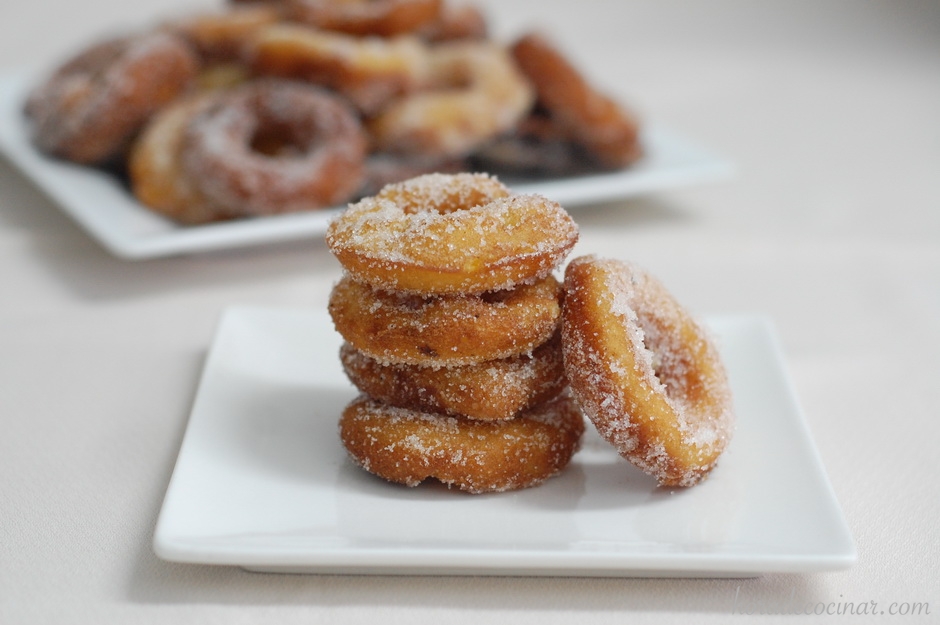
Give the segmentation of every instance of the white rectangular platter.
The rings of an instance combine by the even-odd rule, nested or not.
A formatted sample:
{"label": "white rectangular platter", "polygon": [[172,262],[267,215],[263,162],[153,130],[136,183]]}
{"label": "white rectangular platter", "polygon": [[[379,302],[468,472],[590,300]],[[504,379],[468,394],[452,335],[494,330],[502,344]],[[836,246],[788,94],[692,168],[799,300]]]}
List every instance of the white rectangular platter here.
{"label": "white rectangular platter", "polygon": [[719,341],[735,395],[738,424],[734,440],[712,475],[702,484],[686,490],[661,489],[625,461],[589,427],[583,445],[566,471],[538,487],[515,492],[475,496],[427,483],[413,489],[383,481],[355,466],[347,457],[336,432],[339,414],[357,393],[344,376],[338,357],[340,340],[325,312],[236,307],[226,311],[212,345],[153,540],[157,555],[171,561],[240,566],[251,570],[312,573],[574,576],[741,577],[773,572],[808,572],[847,568],[855,561],[854,544],[791,387],[771,324],[758,316],[726,316],[707,320]]}

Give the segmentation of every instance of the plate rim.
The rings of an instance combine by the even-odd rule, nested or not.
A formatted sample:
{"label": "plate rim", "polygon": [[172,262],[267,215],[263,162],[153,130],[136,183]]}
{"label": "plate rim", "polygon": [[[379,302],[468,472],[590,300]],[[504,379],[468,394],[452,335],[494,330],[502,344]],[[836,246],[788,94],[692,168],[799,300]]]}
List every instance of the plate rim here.
{"label": "plate rim", "polygon": [[[180,478],[175,465],[160,511],[152,542],[153,551],[163,560],[185,563],[237,566],[254,571],[319,574],[557,576],[598,577],[752,577],[770,573],[801,573],[835,571],[850,568],[857,560],[857,551],[843,511],[811,434],[806,417],[799,404],[788,372],[783,364],[781,345],[771,320],[766,315],[737,313],[705,317],[706,324],[747,324],[761,333],[777,359],[779,382],[788,392],[792,405],[788,411],[792,424],[811,454],[809,458],[830,508],[829,520],[839,525],[841,544],[825,553],[775,554],[772,558],[751,553],[666,553],[644,554],[565,552],[534,549],[508,554],[503,549],[432,549],[427,552],[413,552],[403,561],[401,551],[377,548],[350,551],[334,550],[261,549],[237,551],[196,536],[188,538],[169,534],[166,517],[174,486]],[[318,318],[321,312],[307,309],[239,305],[226,308],[221,316],[201,373],[192,409],[177,459],[177,465],[185,453],[206,379],[218,364],[220,350],[231,323],[238,323],[248,316],[286,314]]]}

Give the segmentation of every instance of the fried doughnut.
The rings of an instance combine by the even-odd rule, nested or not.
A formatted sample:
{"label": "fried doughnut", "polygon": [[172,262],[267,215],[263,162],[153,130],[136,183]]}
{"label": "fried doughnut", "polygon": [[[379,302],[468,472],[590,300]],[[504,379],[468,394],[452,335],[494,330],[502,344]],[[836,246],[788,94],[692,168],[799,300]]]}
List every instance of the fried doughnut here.
{"label": "fried doughnut", "polygon": [[288,0],[288,13],[292,19],[321,29],[346,33],[359,36],[372,35],[388,37],[412,32],[435,20],[441,11],[443,0]]}
{"label": "fried doughnut", "polygon": [[254,33],[265,27],[279,22],[282,18],[282,12],[279,6],[270,3],[266,4],[245,4],[222,11],[197,15],[189,18],[175,21],[168,25],[169,29],[188,40],[199,53],[207,64],[225,63],[242,60],[244,53],[244,49]]}
{"label": "fried doughnut", "polygon": [[417,32],[422,38],[432,42],[439,42],[470,39],[482,40],[487,38],[489,29],[485,15],[481,9],[471,4],[464,4],[458,5],[447,3],[442,6],[438,18],[427,24]]}
{"label": "fried doughnut", "polygon": [[514,175],[539,177],[573,175],[593,170],[592,158],[585,148],[570,140],[558,123],[537,109],[518,124],[512,133],[494,139],[472,155],[471,160],[481,171],[495,171]]}
{"label": "fried doughnut", "polygon": [[527,114],[533,103],[534,92],[505,49],[492,42],[470,42],[438,43],[429,53],[427,86],[390,104],[367,124],[377,149],[395,153],[451,156],[466,156],[495,137],[510,130]]}
{"label": "fried doughnut", "polygon": [[211,201],[199,191],[182,164],[182,147],[186,127],[199,112],[212,105],[218,96],[213,93],[202,93],[181,99],[169,105],[154,116],[133,144],[128,161],[128,171],[132,192],[139,201],[159,213],[185,224],[197,224],[215,221],[230,216],[224,208]]}
{"label": "fried doughnut", "polygon": [[521,412],[545,402],[560,394],[566,387],[559,334],[534,350],[531,355],[524,355],[463,366],[438,368],[409,365],[385,365],[359,351],[347,342],[341,347],[340,356],[346,374],[359,390],[378,401],[403,408],[461,416],[481,420],[496,420],[512,418]]}
{"label": "fried doughnut", "polygon": [[211,200],[239,215],[255,216],[329,207],[346,201],[361,185],[366,144],[359,121],[348,105],[336,96],[313,86],[273,79],[252,81],[230,91],[194,118],[187,126],[183,152],[183,161],[199,191]]}
{"label": "fried doughnut", "polygon": [[421,175],[433,173],[441,173],[454,174],[469,170],[468,159],[450,159],[415,157],[407,157],[379,152],[373,152],[367,155],[363,185],[357,197],[362,198],[374,195],[387,185],[401,182]]}
{"label": "fried doughnut", "polygon": [[538,195],[513,195],[497,180],[486,174],[429,174],[386,187],[378,194],[350,206],[329,225],[326,237],[330,250],[353,277],[377,288],[425,294],[474,294],[510,288],[521,283],[531,283],[549,275],[574,246],[578,238],[577,225],[560,205]]}
{"label": "fried doughnut", "polygon": [[374,114],[394,98],[410,92],[425,80],[427,51],[425,45],[416,38],[400,37],[389,39],[374,37],[357,37],[340,33],[321,31],[298,24],[280,24],[259,30],[251,41],[246,55],[251,66],[257,74],[299,79],[321,85],[336,91],[348,98],[365,114]]}
{"label": "fried doughnut", "polygon": [[195,78],[195,86],[197,91],[206,91],[222,89],[227,89],[238,86],[252,79],[249,68],[241,63],[235,62],[231,63],[220,63],[204,67]]}
{"label": "fried doughnut", "polygon": [[518,39],[511,47],[512,54],[521,70],[533,82],[537,95],[537,102],[570,133],[570,138],[585,147],[601,167],[612,169],[621,168],[635,161],[641,154],[638,121],[614,100],[596,90],[565,57],[560,51],[541,35],[530,33]]}
{"label": "fried doughnut", "polygon": [[389,481],[414,487],[430,477],[470,493],[500,492],[535,486],[564,469],[579,446],[584,427],[584,417],[567,394],[563,395],[513,419],[497,421],[482,421],[415,411],[386,405],[362,395],[346,407],[340,420],[340,437],[352,460],[367,471]]}
{"label": "fried doughnut", "polygon": [[127,36],[106,41],[90,47],[64,64],[30,94],[25,111],[33,123],[33,139],[38,148],[47,153],[83,164],[98,164],[119,156],[151,115],[184,91],[196,75],[199,65],[196,55],[181,38],[162,32],[155,32],[137,36]]}
{"label": "fried doughnut", "polygon": [[708,474],[731,439],[734,419],[730,389],[717,349],[704,331],[655,278],[627,263],[588,256],[575,259],[566,267],[562,341],[566,372],[574,396],[603,438],[613,444],[621,455],[666,486],[692,486]]}
{"label": "fried doughnut", "polygon": [[395,363],[437,367],[469,364],[528,353],[549,339],[556,331],[560,317],[560,284],[551,275],[531,285],[521,285],[513,289],[474,295],[458,294],[425,298],[421,296],[376,290],[345,275],[333,288],[329,301],[329,312],[340,335],[362,352],[383,363]]}

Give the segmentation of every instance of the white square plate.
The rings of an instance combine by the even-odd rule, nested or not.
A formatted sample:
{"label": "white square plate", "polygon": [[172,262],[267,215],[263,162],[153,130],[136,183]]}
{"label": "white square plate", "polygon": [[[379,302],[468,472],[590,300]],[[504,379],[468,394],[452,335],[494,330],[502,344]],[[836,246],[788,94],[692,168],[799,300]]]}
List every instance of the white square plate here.
{"label": "white square plate", "polygon": [[338,357],[340,341],[326,313],[234,307],[224,314],[208,359],[156,530],[153,547],[161,558],[172,561],[236,565],[253,570],[322,573],[608,576],[754,576],[768,572],[806,572],[846,568],[856,560],[853,542],[788,381],[773,330],[765,319],[747,316],[717,317],[708,322],[719,340],[735,394],[738,422],[735,439],[708,480],[690,490],[663,490],[617,455],[591,428],[568,470],[537,487],[515,492],[475,496],[430,483],[412,489],[375,478],[348,460],[336,433],[340,411],[357,394],[343,374]]}
{"label": "white square plate", "polygon": [[[49,158],[33,148],[22,110],[25,95],[36,79],[25,76],[0,75],[0,151],[84,229],[114,255],[127,259],[141,259],[284,241],[321,237],[338,209],[275,216],[196,226],[181,226],[145,208],[136,201],[125,186],[113,176],[94,169]],[[646,129],[643,139],[647,154],[640,163],[620,172],[519,184],[504,180],[516,191],[522,193],[540,193],[570,208],[723,178],[732,174],[732,166],[725,160],[661,127],[653,126]]]}

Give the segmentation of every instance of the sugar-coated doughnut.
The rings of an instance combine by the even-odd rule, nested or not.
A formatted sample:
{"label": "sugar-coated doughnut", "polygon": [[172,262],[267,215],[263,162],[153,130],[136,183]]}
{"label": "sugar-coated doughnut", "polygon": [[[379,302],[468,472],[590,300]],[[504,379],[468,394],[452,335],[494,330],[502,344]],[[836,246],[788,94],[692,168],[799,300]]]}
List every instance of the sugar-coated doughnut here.
{"label": "sugar-coated doughnut", "polygon": [[442,6],[438,17],[433,21],[428,23],[416,33],[430,42],[439,42],[459,40],[485,40],[489,34],[489,27],[486,17],[480,8],[472,4],[459,4],[447,3]]}
{"label": "sugar-coated doughnut", "polygon": [[422,175],[434,173],[441,173],[454,174],[467,171],[470,167],[467,159],[457,158],[409,157],[379,152],[372,152],[366,157],[364,180],[358,195],[359,199],[375,195],[387,185],[401,182]]}
{"label": "sugar-coated doughnut", "polygon": [[539,109],[533,111],[514,128],[512,132],[496,138],[482,147],[471,158],[472,163],[481,171],[497,171],[512,175],[545,177],[550,176],[567,176],[591,172],[597,168],[586,148],[571,140],[566,132],[557,122]]}
{"label": "sugar-coated doughnut", "polygon": [[603,438],[613,444],[621,455],[666,486],[691,486],[709,473],[731,439],[734,420],[731,393],[719,353],[705,330],[676,302],[659,281],[637,267],[620,261],[584,256],[572,260],[565,271],[562,337],[565,368],[572,392]]}
{"label": "sugar-coated doughnut", "polygon": [[176,221],[186,224],[197,224],[215,221],[230,216],[223,206],[218,205],[200,192],[182,163],[182,148],[186,127],[197,114],[215,102],[218,96],[210,91],[178,99],[154,115],[132,146],[128,160],[128,173],[132,191],[137,199],[146,206]]}
{"label": "sugar-coated doughnut", "polygon": [[577,225],[558,203],[537,195],[514,195],[496,179],[484,174],[430,174],[386,187],[376,195],[350,206],[329,225],[326,237],[330,250],[353,277],[376,288],[426,294],[480,293],[509,288],[521,283],[530,283],[548,276],[574,246],[578,237]]}
{"label": "sugar-coated doughnut", "polygon": [[412,32],[435,20],[440,12],[444,0],[287,0],[288,12],[291,19],[314,26],[322,30],[335,31],[361,36],[372,35],[388,37]]}
{"label": "sugar-coated doughnut", "polygon": [[554,338],[536,348],[531,355],[523,355],[462,366],[438,368],[396,364],[384,364],[357,350],[347,342],[341,347],[340,356],[344,371],[357,388],[374,399],[391,405],[415,410],[463,416],[473,419],[496,420],[511,418],[560,394],[567,386],[563,365],[560,337],[557,333]]}
{"label": "sugar-coated doughnut", "polygon": [[424,88],[391,103],[366,124],[376,146],[383,151],[408,154],[466,156],[495,137],[512,129],[528,112],[535,97],[531,87],[503,46],[486,41],[441,43],[429,49],[427,82]]}
{"label": "sugar-coated doughnut", "polygon": [[553,43],[540,34],[530,33],[519,38],[511,47],[512,54],[518,65],[534,86],[537,94],[537,102],[569,135],[570,139],[584,146],[600,167],[611,169],[621,168],[637,160],[642,152],[639,140],[639,124],[633,115],[611,98],[594,88]]}
{"label": "sugar-coated doughnut", "polygon": [[246,54],[248,61],[258,74],[292,78],[311,82],[332,89],[346,97],[364,114],[374,114],[396,97],[409,93],[425,80],[427,69],[427,48],[419,39],[404,36],[395,38],[363,37],[319,30],[302,25],[285,23],[262,29],[252,38]]}
{"label": "sugar-coated doughnut", "polygon": [[414,487],[430,477],[470,493],[500,492],[534,486],[555,475],[567,465],[579,446],[584,427],[583,416],[569,396],[565,394],[511,420],[485,421],[421,412],[395,407],[361,396],[345,409],[340,421],[340,438],[353,461],[369,472],[392,482]]}
{"label": "sugar-coated doughnut", "polygon": [[38,148],[52,155],[83,164],[98,164],[120,156],[151,115],[183,92],[195,77],[199,68],[199,61],[190,46],[179,37],[163,32],[153,32],[137,36],[120,37],[96,44],[78,54],[56,70],[50,78],[31,92],[24,110],[33,123],[33,139]]}
{"label": "sugar-coated doughnut", "polygon": [[253,4],[237,5],[224,10],[196,15],[174,21],[167,25],[168,29],[184,37],[199,53],[204,62],[208,64],[225,63],[242,60],[246,46],[254,33],[265,27],[279,22],[282,18],[282,12],[279,6],[273,3]]}
{"label": "sugar-coated doughnut", "polygon": [[560,317],[560,284],[552,275],[532,284],[524,284],[512,289],[473,295],[460,294],[429,297],[377,290],[346,275],[332,290],[329,302],[329,312],[340,335],[362,352],[384,363],[397,363],[436,367],[463,365],[528,353],[549,339],[556,331]]}
{"label": "sugar-coated doughnut", "polygon": [[347,200],[361,186],[366,143],[359,120],[350,107],[337,96],[310,85],[275,79],[253,81],[233,89],[197,115],[187,127],[183,159],[201,193],[236,214],[250,216],[275,214],[334,206]]}

